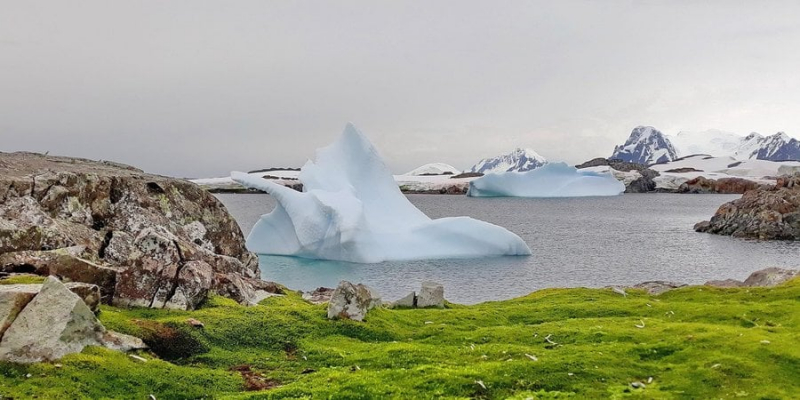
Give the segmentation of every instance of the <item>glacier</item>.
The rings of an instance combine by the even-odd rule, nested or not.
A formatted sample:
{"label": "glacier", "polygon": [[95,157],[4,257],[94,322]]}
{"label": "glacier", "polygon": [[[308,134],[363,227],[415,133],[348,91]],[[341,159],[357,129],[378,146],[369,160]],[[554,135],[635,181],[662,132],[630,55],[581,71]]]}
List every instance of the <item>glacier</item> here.
{"label": "glacier", "polygon": [[611,196],[619,195],[625,191],[625,185],[607,172],[583,171],[563,163],[549,163],[539,168],[524,172],[511,172],[487,174],[470,182],[468,197],[524,197],[539,198],[562,197]]}
{"label": "glacier", "polygon": [[299,177],[304,186],[302,193],[255,176],[240,172],[232,172],[230,178],[244,186],[264,191],[272,195],[278,204],[272,212],[261,216],[248,236],[246,244],[248,249],[258,254],[292,256],[315,259],[335,260],[362,263],[375,263],[387,261],[515,255],[531,255],[530,249],[519,236],[499,226],[466,217],[444,218],[433,220],[412,205],[399,189],[390,171],[372,144],[352,124],[348,124],[339,139],[329,146],[317,150],[315,161],[309,161],[302,167]]}

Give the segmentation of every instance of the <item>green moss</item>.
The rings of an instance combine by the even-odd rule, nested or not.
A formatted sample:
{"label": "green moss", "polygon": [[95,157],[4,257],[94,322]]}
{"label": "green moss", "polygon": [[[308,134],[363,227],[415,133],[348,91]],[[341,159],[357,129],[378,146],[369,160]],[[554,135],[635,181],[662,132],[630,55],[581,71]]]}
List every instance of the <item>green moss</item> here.
{"label": "green moss", "polygon": [[13,275],[6,278],[0,280],[0,285],[23,284],[40,284],[44,282],[45,278],[46,277],[34,275]]}
{"label": "green moss", "polygon": [[[124,310],[103,306],[100,318],[109,329],[147,336],[142,327],[154,323],[187,332],[204,349],[167,362],[154,359],[143,364],[121,354],[93,348],[61,360],[62,369],[49,364],[22,366],[0,364],[0,397],[143,398],[152,393],[157,398],[515,398],[556,399],[567,398],[792,398],[800,389],[800,278],[780,287],[720,289],[690,286],[654,297],[632,289],[627,297],[603,289],[550,289],[512,300],[468,306],[450,304],[444,309],[371,310],[365,323],[326,320],[325,305],[310,305],[294,294],[270,298],[255,307],[243,307],[226,298],[212,297],[201,310],[190,312],[142,309]],[[205,329],[188,328],[187,318],[202,320]],[[269,387],[263,391],[245,392],[246,387]],[[646,389],[632,388],[631,382],[644,382]]]}

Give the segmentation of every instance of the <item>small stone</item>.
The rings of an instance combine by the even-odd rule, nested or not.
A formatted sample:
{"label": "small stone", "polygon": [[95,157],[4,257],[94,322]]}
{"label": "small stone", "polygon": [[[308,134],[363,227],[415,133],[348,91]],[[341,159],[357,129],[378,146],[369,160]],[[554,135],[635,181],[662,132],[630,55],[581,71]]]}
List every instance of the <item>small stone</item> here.
{"label": "small stone", "polygon": [[630,385],[632,388],[639,389],[643,389],[647,386],[644,383],[637,381],[633,382],[631,382]]}
{"label": "small stone", "polygon": [[195,328],[199,328],[200,329],[204,328],[204,323],[198,320],[193,318],[189,318],[186,322],[191,326]]}
{"label": "small stone", "polygon": [[370,309],[377,307],[381,305],[381,299],[377,292],[365,285],[361,284],[355,285],[346,281],[341,281],[335,290],[329,302],[327,314],[329,319],[349,319],[358,321],[362,321]]}

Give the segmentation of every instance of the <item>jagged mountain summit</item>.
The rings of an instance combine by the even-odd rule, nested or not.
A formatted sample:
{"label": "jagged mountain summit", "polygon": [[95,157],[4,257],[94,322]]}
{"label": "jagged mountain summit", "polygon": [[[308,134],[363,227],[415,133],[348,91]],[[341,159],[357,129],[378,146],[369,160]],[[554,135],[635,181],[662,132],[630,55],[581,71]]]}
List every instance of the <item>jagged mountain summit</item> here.
{"label": "jagged mountain summit", "polygon": [[522,172],[532,170],[546,165],[548,160],[531,149],[525,148],[518,148],[510,153],[490,158],[483,159],[473,166],[469,171],[472,172],[487,174],[487,173],[516,172]]}
{"label": "jagged mountain summit", "polygon": [[639,126],[634,128],[626,142],[620,146],[616,146],[612,155],[610,158],[645,165],[668,162],[678,158],[677,153],[671,142],[662,132],[650,126]]}
{"label": "jagged mountain summit", "polygon": [[766,137],[754,132],[743,138],[742,143],[733,156],[738,159],[754,159],[774,161],[800,160],[800,141],[790,137],[785,132],[780,132]]}
{"label": "jagged mountain summit", "polygon": [[744,137],[734,133],[715,130],[696,132],[681,132],[676,135],[667,135],[668,140],[673,144],[679,158],[697,154],[704,154],[719,157],[733,157],[740,160],[756,159],[774,161],[800,160],[800,141],[790,137],[782,131],[768,137],[754,132]]}

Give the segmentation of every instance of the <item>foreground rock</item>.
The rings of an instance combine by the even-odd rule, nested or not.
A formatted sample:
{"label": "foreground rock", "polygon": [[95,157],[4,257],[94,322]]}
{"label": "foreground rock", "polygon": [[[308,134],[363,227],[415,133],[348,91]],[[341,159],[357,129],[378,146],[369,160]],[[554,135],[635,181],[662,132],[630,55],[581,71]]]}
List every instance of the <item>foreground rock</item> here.
{"label": "foreground rock", "polygon": [[58,276],[68,281],[96,284],[100,289],[103,302],[123,306],[138,306],[160,308],[193,309],[211,292],[236,296],[239,302],[252,303],[263,296],[256,256],[246,250],[240,228],[217,199],[196,185],[187,181],[149,174],[128,166],[108,162],[25,153],[0,153],[0,272],[10,273],[21,272]]}
{"label": "foreground rock", "polygon": [[800,270],[793,270],[773,267],[753,272],[744,282],[731,279],[720,281],[710,281],[705,283],[706,286],[710,286],[726,288],[733,287],[774,287],[790,280],[796,277],[800,276]]}
{"label": "foreground rock", "polygon": [[327,313],[328,319],[349,319],[358,321],[362,321],[370,309],[377,307],[381,305],[381,299],[377,292],[365,285],[361,284],[355,284],[345,281],[341,281],[333,293],[329,302]]}
{"label": "foreground rock", "polygon": [[777,187],[748,191],[739,199],[723,204],[709,221],[700,222],[693,227],[696,231],[737,237],[767,240],[800,240],[800,177],[782,177],[777,180]]}
{"label": "foreground rock", "polygon": [[[63,285],[69,290],[74,293],[95,313],[98,311],[100,300],[100,291],[98,285],[76,282],[70,282]],[[13,284],[11,285],[0,285],[0,309],[4,306],[1,304],[7,299],[18,299],[28,298],[28,301],[42,290],[42,284]],[[0,335],[2,335],[2,328],[0,328]],[[0,315],[4,315],[1,310]]]}
{"label": "foreground rock", "polygon": [[335,289],[323,287],[319,287],[313,291],[309,293],[303,293],[302,298],[312,304],[322,304],[330,301]]}
{"label": "foreground rock", "polygon": [[648,294],[653,295],[658,295],[670,290],[678,288],[687,286],[687,284],[665,281],[649,281],[634,285],[632,288],[645,290]]}
{"label": "foreground rock", "polygon": [[422,283],[421,289],[418,293],[413,291],[406,296],[396,301],[389,304],[389,308],[425,308],[430,307],[443,308],[445,303],[444,294],[444,286],[435,282],[426,281]]}
{"label": "foreground rock", "polygon": [[[68,354],[80,352],[88,345],[105,346],[113,349],[128,350],[145,347],[141,341],[133,337],[107,331],[97,319],[92,311],[79,296],[72,292],[56,278],[48,277],[38,293],[27,302],[15,316],[0,317],[7,320],[8,326],[2,334],[0,341],[0,360],[21,363],[27,363],[56,360]],[[24,297],[17,297],[16,305],[24,302]]]}

